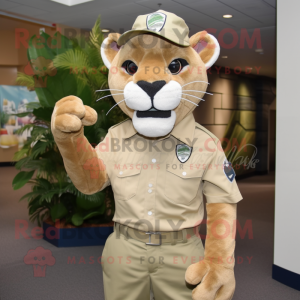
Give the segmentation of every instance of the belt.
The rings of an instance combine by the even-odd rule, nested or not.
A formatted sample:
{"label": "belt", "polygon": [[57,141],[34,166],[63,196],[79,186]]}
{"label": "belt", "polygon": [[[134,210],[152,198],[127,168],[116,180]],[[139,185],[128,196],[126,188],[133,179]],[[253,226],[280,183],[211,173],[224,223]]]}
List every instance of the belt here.
{"label": "belt", "polygon": [[199,226],[191,228],[183,229],[179,231],[165,232],[167,231],[157,232],[148,232],[142,231],[123,225],[119,223],[115,223],[116,230],[117,234],[118,232],[125,236],[126,239],[131,238],[143,242],[147,245],[158,246],[162,244],[170,244],[174,245],[178,242],[184,243],[192,236],[198,234],[199,230]]}

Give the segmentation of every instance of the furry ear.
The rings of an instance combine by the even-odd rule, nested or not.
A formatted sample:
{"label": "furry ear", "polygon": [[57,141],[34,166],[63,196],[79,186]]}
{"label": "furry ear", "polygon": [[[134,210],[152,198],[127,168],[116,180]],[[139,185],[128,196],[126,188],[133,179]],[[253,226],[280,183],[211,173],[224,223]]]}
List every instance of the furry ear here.
{"label": "furry ear", "polygon": [[107,38],[104,39],[101,46],[101,56],[104,63],[107,68],[110,69],[111,65],[112,62],[118,52],[120,48],[117,43],[118,39],[119,39],[120,35],[119,33],[110,33]]}
{"label": "furry ear", "polygon": [[220,47],[218,42],[216,38],[205,31],[202,31],[195,34],[191,37],[190,38],[190,44],[193,49],[199,54],[207,69],[211,67],[215,62],[218,58],[220,53]]}

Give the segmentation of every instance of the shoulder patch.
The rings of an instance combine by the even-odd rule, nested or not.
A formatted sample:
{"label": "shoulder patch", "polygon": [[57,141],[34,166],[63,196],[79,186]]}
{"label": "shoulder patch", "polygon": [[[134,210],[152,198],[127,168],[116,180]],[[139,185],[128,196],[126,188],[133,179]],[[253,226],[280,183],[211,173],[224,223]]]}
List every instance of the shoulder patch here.
{"label": "shoulder patch", "polygon": [[229,181],[232,183],[235,178],[236,175],[231,162],[227,162],[229,161],[225,158],[224,162],[223,163],[224,168],[222,169],[224,169],[224,173]]}

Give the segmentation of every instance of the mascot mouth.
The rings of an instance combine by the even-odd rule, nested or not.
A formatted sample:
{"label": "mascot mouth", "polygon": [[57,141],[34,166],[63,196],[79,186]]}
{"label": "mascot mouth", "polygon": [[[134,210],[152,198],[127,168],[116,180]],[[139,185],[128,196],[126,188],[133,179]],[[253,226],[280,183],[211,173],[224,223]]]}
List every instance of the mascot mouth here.
{"label": "mascot mouth", "polygon": [[158,110],[154,108],[149,109],[151,110],[143,111],[138,111],[136,112],[136,116],[139,118],[167,118],[171,117],[171,110],[165,110],[167,111],[162,110]]}

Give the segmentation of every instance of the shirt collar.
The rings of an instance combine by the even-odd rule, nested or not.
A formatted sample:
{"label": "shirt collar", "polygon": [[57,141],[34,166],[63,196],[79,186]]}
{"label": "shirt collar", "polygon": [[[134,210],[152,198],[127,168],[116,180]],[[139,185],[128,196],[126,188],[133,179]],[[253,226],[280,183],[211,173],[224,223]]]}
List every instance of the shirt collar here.
{"label": "shirt collar", "polygon": [[[165,137],[158,139],[158,141],[162,139],[168,138],[171,135],[185,144],[191,147],[192,147],[195,128],[195,121],[194,117],[192,113],[191,113],[185,117],[180,123],[176,125],[172,131]],[[122,136],[126,139],[130,138],[136,134],[137,134],[137,132],[133,125],[132,120],[126,124],[128,126],[123,126],[124,130]]]}
{"label": "shirt collar", "polygon": [[122,127],[123,133],[122,131],[121,136],[125,139],[126,139],[130,138],[136,134],[137,134],[137,132],[133,125],[132,121],[131,119],[127,119],[127,123],[126,121],[124,121],[125,125],[124,123],[125,126]]}
{"label": "shirt collar", "polygon": [[181,141],[187,145],[191,147],[192,147],[194,135],[195,127],[195,120],[193,114],[194,113],[191,113],[185,117],[180,123],[175,126],[171,133],[172,136]]}

